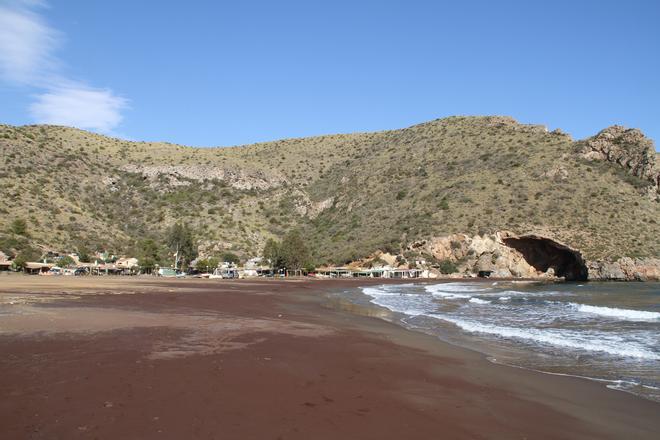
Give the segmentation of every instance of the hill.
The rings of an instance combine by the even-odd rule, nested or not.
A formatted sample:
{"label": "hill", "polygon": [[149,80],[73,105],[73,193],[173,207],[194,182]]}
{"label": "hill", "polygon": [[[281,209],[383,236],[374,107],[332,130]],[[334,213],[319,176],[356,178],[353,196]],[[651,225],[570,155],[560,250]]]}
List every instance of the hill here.
{"label": "hill", "polygon": [[[107,249],[123,253],[135,252],[141,241],[150,238],[162,244],[165,228],[178,221],[190,224],[199,240],[202,255],[229,249],[245,257],[258,255],[266,239],[279,237],[292,228],[300,228],[313,249],[317,263],[342,263],[364,257],[378,250],[402,254],[413,242],[457,234],[473,236],[505,231],[514,234],[535,234],[552,238],[580,252],[587,260],[615,260],[624,256],[639,258],[660,256],[659,198],[660,165],[652,142],[637,130],[613,126],[588,139],[577,141],[558,130],[549,133],[543,126],[520,124],[509,117],[449,117],[399,130],[293,139],[235,147],[194,148],[166,143],[131,142],[64,127],[43,125],[15,127],[0,124],[0,186],[3,196],[0,200],[0,249],[10,254],[23,245],[58,251]],[[27,219],[29,238],[21,238],[7,232],[15,218]]]}

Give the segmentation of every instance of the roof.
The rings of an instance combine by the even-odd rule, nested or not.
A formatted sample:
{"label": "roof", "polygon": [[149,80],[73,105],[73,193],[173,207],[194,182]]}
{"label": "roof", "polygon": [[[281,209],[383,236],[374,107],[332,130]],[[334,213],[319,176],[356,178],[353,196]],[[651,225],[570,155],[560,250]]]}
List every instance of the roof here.
{"label": "roof", "polygon": [[37,269],[50,268],[54,266],[53,264],[34,262],[27,262],[24,266],[28,269]]}

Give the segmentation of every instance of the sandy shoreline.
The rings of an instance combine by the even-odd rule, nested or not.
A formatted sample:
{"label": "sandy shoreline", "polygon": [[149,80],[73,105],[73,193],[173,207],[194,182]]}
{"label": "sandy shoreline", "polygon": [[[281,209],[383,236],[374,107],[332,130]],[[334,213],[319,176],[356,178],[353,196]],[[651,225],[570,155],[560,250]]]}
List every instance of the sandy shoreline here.
{"label": "sandy shoreline", "polygon": [[548,375],[490,363],[483,356],[378,319],[329,308],[320,293],[332,289],[369,284],[372,280],[292,281],[264,280],[219,281],[112,278],[58,278],[1,276],[0,281],[0,389],[0,432],[2,439],[25,438],[301,438],[656,438],[660,430],[660,405],[583,379]]}

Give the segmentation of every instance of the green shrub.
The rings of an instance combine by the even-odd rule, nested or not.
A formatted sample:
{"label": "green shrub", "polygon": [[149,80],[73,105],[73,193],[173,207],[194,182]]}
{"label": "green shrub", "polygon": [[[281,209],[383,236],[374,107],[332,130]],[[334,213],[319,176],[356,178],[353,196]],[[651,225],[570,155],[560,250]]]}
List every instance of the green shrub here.
{"label": "green shrub", "polygon": [[75,262],[73,258],[67,255],[58,259],[56,265],[61,268],[70,267],[75,265]]}
{"label": "green shrub", "polygon": [[458,268],[454,262],[448,259],[446,259],[439,262],[439,269],[442,274],[452,274],[458,272]]}
{"label": "green shrub", "polygon": [[234,253],[230,252],[224,252],[221,257],[222,261],[225,262],[237,264],[241,261],[240,260],[239,256]]}
{"label": "green shrub", "polygon": [[18,218],[14,220],[13,220],[10,226],[10,232],[17,235],[24,236],[28,236],[28,232],[27,223],[24,219]]}

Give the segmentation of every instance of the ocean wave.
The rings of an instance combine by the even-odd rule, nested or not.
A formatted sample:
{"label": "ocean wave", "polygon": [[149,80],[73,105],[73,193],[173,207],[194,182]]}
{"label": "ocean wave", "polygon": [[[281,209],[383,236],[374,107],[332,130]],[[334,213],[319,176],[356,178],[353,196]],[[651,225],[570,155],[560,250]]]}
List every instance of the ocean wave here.
{"label": "ocean wave", "polygon": [[555,329],[517,328],[487,324],[466,320],[453,318],[432,313],[433,317],[450,322],[469,333],[481,333],[494,335],[506,338],[513,338],[548,344],[556,346],[605,353],[621,357],[628,357],[651,360],[660,360],[660,355],[639,344],[630,342],[618,337],[607,337],[603,335],[595,335],[588,332],[579,332]]}
{"label": "ocean wave", "polygon": [[434,292],[433,291],[432,296],[447,299],[468,299],[472,298],[472,296],[467,294],[449,293],[445,292]]}
{"label": "ocean wave", "polygon": [[622,320],[639,321],[653,321],[660,320],[660,313],[656,312],[626,309],[590,305],[574,303],[570,303],[568,305],[579,312],[593,314],[613,318],[617,318]]}
{"label": "ocean wave", "polygon": [[414,294],[408,294],[384,290],[383,288],[363,287],[362,289],[363,293],[371,298],[369,302],[385,308],[393,312],[402,313],[411,316],[425,315],[434,310],[434,305],[431,297],[426,295]]}
{"label": "ocean wave", "polygon": [[413,293],[406,293],[396,290],[387,290],[383,288],[371,287],[361,287],[363,293],[369,296],[375,297],[376,296],[394,296],[398,297],[405,296],[420,296]]}
{"label": "ocean wave", "polygon": [[425,286],[425,290],[430,293],[446,293],[469,292],[482,292],[492,290],[488,287],[484,287],[484,285],[480,283],[462,283],[456,282],[454,283],[447,283],[427,285]]}
{"label": "ocean wave", "polygon": [[491,301],[485,300],[479,298],[473,297],[474,298],[470,298],[469,302],[482,305],[491,304]]}
{"label": "ocean wave", "polygon": [[480,295],[488,295],[511,296],[519,297],[522,296],[536,297],[551,296],[572,296],[571,292],[561,291],[529,291],[507,290],[501,290],[501,291],[481,293]]}

